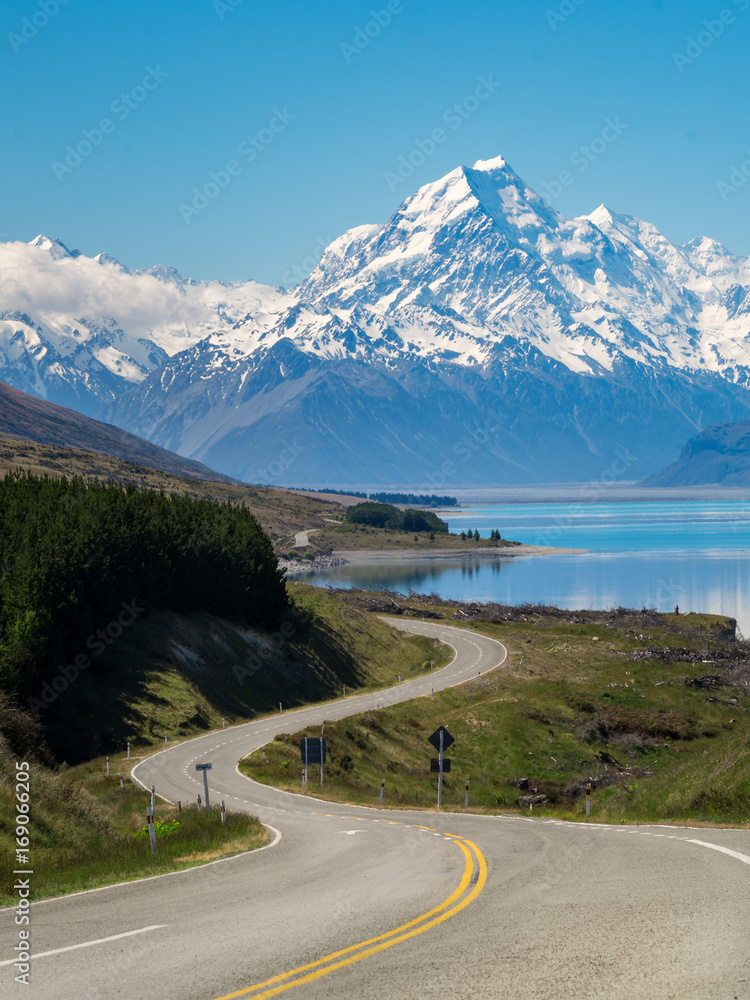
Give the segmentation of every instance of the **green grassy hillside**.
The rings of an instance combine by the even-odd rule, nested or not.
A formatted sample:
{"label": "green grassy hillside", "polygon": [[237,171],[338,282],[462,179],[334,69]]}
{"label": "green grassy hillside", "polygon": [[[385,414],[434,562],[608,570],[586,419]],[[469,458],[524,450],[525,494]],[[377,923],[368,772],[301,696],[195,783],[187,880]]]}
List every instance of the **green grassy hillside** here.
{"label": "green grassy hillside", "polygon": [[[133,784],[127,776],[129,762],[119,758],[111,760],[111,775],[107,778],[105,760],[93,761],[83,767],[57,773],[33,762],[30,767],[30,814],[28,864],[33,869],[32,888],[34,899],[174,870],[261,846],[267,839],[267,831],[257,819],[244,814],[231,814],[222,828],[218,809],[198,817],[197,806],[179,811],[166,803],[156,802],[157,852],[151,853],[148,836],[143,833],[150,794]],[[0,793],[4,806],[0,818],[0,850],[5,858],[16,858],[15,814],[9,808],[15,797],[15,760],[0,755]],[[12,890],[12,867],[26,867],[5,865],[0,881],[0,905],[17,902]],[[122,770],[125,783],[121,790],[118,775]]]}
{"label": "green grassy hillside", "polygon": [[[564,617],[528,614],[526,621],[495,624],[475,621],[473,628],[503,641],[510,651],[509,665],[480,680],[429,697],[325,726],[330,756],[323,795],[342,801],[376,804],[382,777],[386,779],[386,803],[431,808],[436,804],[437,778],[429,772],[429,760],[436,755],[426,738],[442,723],[457,740],[448,753],[453,767],[444,784],[444,806],[463,808],[465,780],[470,779],[470,807],[484,811],[530,811],[518,801],[523,796],[545,796],[534,807],[534,814],[581,818],[584,814],[586,781],[593,781],[593,818],[610,821],[679,821],[742,824],[750,823],[750,699],[746,685],[748,668],[729,659],[706,664],[701,659],[726,655],[733,647],[720,638],[728,622],[715,616],[661,615],[632,616],[602,613],[597,621],[566,621]],[[242,770],[258,780],[300,790],[299,739],[313,730],[275,740],[267,749],[265,764],[258,752],[243,762]],[[316,776],[310,793],[321,795]]]}
{"label": "green grassy hillside", "polygon": [[[207,615],[184,616],[159,612],[133,625],[109,651],[95,671],[84,674],[54,701],[45,717],[46,738],[60,760],[73,762],[52,768],[38,761],[31,761],[31,851],[35,867],[34,898],[183,867],[260,845],[266,836],[262,827],[248,817],[234,816],[222,832],[215,815],[209,824],[199,820],[192,808],[178,815],[174,807],[159,803],[156,818],[166,823],[178,819],[181,826],[160,840],[158,854],[153,858],[144,838],[135,836],[143,827],[149,796],[129,781],[128,772],[135,762],[164,745],[165,732],[170,743],[212,728],[278,711],[279,701],[287,709],[347,692],[364,692],[421,674],[448,661],[449,651],[421,637],[407,637],[333,594],[298,585],[289,587],[300,614],[291,617],[286,638],[243,629]],[[42,742],[39,723],[15,709],[0,693],[0,799],[5,807],[0,815],[0,850],[10,858],[15,850],[14,802],[15,760],[27,759]],[[0,882],[0,903],[8,901],[11,881]],[[111,755],[111,775],[106,777],[106,752]],[[121,791],[117,774],[125,775],[125,788]],[[130,760],[125,752],[128,739],[132,743]]]}
{"label": "green grassy hillside", "polygon": [[73,448],[41,444],[9,437],[0,437],[0,475],[18,469],[38,475],[65,476],[69,478],[76,475],[84,478],[116,483],[123,486],[133,485],[141,489],[163,490],[168,493],[184,494],[197,499],[208,499],[245,505],[276,541],[290,544],[296,531],[325,526],[327,517],[343,516],[344,508],[333,496],[328,500],[271,487],[247,486],[197,479],[162,471],[100,453]]}
{"label": "green grassy hillside", "polygon": [[407,638],[386,626],[380,619],[344,602],[336,595],[302,585],[288,585],[295,606],[279,632],[269,633],[240,627],[204,613],[183,615],[157,611],[136,621],[107,649],[106,653],[62,693],[41,718],[47,728],[47,740],[58,759],[74,763],[123,749],[129,739],[134,747],[150,745],[191,735],[226,724],[277,711],[279,703],[288,708],[341,695],[344,685],[349,692],[373,689],[419,673],[436,652],[427,638]]}

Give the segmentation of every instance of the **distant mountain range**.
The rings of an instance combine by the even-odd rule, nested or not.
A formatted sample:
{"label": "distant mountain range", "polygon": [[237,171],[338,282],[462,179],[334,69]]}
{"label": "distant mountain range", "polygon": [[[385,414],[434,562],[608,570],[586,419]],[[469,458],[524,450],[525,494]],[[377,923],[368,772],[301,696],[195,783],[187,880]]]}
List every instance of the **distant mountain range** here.
{"label": "distant mountain range", "polygon": [[640,485],[659,487],[673,487],[703,485],[750,487],[750,420],[710,427],[687,442],[677,460],[658,473],[645,479]]}
{"label": "distant mountain range", "polygon": [[353,229],[332,243],[311,275],[291,292],[258,284],[187,281],[169,267],[133,271],[104,254],[92,259],[47,238],[0,245],[0,377],[21,389],[113,422],[164,447],[246,481],[295,484],[408,484],[425,489],[462,484],[638,479],[660,469],[696,431],[713,424],[750,418],[750,259],[736,257],[710,238],[675,247],[650,224],[600,208],[588,216],[568,220],[549,206],[500,158],[457,169],[408,198],[385,224]]}
{"label": "distant mountain range", "polygon": [[234,482],[230,477],[217,473],[201,464],[181,457],[117,427],[94,420],[71,410],[32,396],[0,382],[0,438],[10,437],[42,444],[100,453],[177,475],[218,482]]}

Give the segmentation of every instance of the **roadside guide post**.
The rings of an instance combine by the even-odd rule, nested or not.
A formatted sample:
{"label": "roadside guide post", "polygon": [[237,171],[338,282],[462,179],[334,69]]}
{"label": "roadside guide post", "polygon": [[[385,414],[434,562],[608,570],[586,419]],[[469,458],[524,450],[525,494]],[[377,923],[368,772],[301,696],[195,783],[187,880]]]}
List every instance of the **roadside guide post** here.
{"label": "roadside guide post", "polygon": [[469,780],[468,777],[466,781],[465,792],[465,808],[468,808],[469,804]]}
{"label": "roadside guide post", "polygon": [[222,825],[225,825],[226,821],[226,816],[225,803],[223,799],[221,802],[221,817]]}
{"label": "roadside guide post", "polygon": [[155,854],[156,848],[156,843],[154,819],[154,811],[153,807],[147,807],[147,820],[151,852]]}
{"label": "roadside guide post", "polygon": [[586,816],[590,818],[591,806],[591,783],[590,780],[587,784],[586,793]]}
{"label": "roadside guide post", "polygon": [[383,803],[384,791],[385,781],[384,777],[381,781],[380,795],[380,799],[379,799],[381,806]]}
{"label": "roadside guide post", "polygon": [[203,764],[196,764],[195,767],[196,771],[202,771],[203,773],[205,798],[205,805],[207,812],[210,808],[207,772],[208,770],[212,769],[212,763],[205,763]]}
{"label": "roadside guide post", "polygon": [[107,776],[110,776],[110,760],[109,756],[107,756],[106,761],[106,772]]}

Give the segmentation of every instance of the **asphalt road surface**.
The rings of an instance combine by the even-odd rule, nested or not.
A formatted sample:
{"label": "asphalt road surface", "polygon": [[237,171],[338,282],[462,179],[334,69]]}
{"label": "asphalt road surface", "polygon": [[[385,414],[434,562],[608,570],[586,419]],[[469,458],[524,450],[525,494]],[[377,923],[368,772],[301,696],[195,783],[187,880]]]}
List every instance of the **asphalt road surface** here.
{"label": "asphalt road surface", "polygon": [[273,829],[269,847],[200,868],[31,905],[32,986],[14,983],[13,946],[18,940],[12,909],[0,912],[0,996],[59,1000],[141,998],[164,1000],[247,1000],[285,995],[303,1000],[410,1000],[414,998],[502,998],[506,1000],[610,1000],[718,1000],[750,997],[750,831],[570,824],[527,817],[482,817],[453,813],[446,796],[442,812],[391,811],[334,805],[261,786],[238,774],[236,760],[284,732],[429,693],[501,666],[506,654],[502,644],[463,629],[397,620],[391,624],[450,642],[457,655],[445,669],[377,694],[354,697],[209,734],[151,757],[135,767],[133,777],[171,801],[193,801],[203,786],[194,763],[212,762],[209,785],[213,804],[223,798],[229,810],[250,810]]}

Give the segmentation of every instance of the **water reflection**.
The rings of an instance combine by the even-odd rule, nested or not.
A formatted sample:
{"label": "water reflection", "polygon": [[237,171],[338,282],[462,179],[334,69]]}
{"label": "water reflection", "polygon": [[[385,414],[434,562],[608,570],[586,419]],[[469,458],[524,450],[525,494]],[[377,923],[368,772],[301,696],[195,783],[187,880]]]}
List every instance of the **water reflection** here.
{"label": "water reflection", "polygon": [[426,593],[434,592],[446,598],[467,601],[495,602],[511,605],[526,603],[551,604],[570,609],[625,607],[654,607],[661,611],[672,611],[677,604],[682,611],[706,611],[735,617],[743,634],[750,635],[750,550],[699,552],[593,552],[581,555],[524,557],[462,563],[457,560],[395,562],[391,564],[348,564],[327,572],[294,577],[314,585]]}
{"label": "water reflection", "polygon": [[690,610],[724,614],[737,618],[742,632],[750,637],[750,504],[744,500],[683,501],[574,504],[566,503],[518,503],[490,504],[444,514],[454,532],[477,529],[486,538],[492,528],[499,528],[504,536],[526,543],[591,549],[587,554],[491,559],[416,559],[390,563],[350,564],[322,573],[305,575],[304,579],[314,585],[434,593],[455,600],[495,601],[503,604],[542,603],[568,608],[654,607],[661,611]]}
{"label": "water reflection", "polygon": [[293,578],[317,586],[329,586],[347,588],[356,587],[365,589],[428,593],[433,591],[445,594],[444,585],[448,580],[453,588],[458,581],[462,590],[467,581],[479,581],[484,573],[496,579],[512,563],[513,559],[494,559],[490,560],[470,559],[463,561],[457,559],[435,560],[415,559],[390,563],[349,564],[319,573],[296,574]]}

